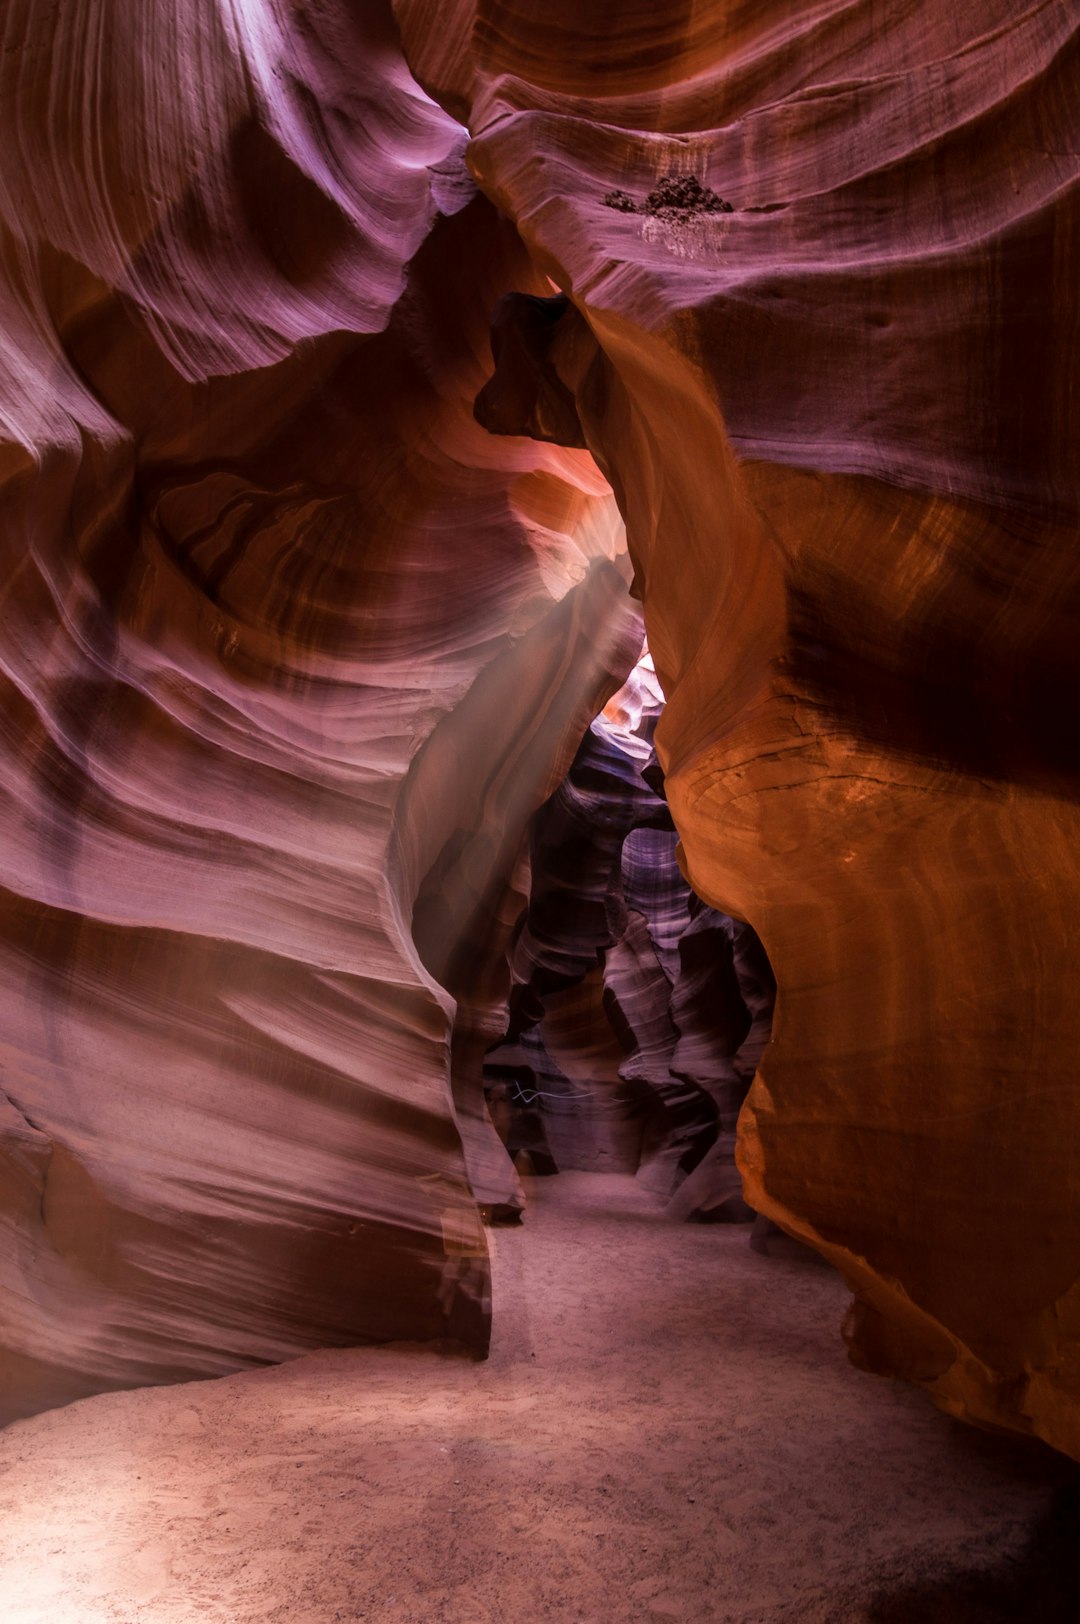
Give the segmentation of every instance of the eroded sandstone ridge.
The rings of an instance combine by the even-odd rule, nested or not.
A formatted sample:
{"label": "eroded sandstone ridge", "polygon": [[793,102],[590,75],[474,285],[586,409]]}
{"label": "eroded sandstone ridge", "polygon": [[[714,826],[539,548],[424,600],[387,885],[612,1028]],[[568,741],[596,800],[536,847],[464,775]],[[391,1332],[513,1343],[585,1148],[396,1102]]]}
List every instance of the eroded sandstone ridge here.
{"label": "eroded sandstone ridge", "polygon": [[0,990],[0,1417],[103,1388],[221,1372],[327,1344],[454,1333],[478,1350],[487,1342],[486,1266],[473,1197],[486,1160],[505,1159],[480,1106],[453,1101],[450,1062],[484,1025],[501,910],[528,817],[566,771],[584,727],[638,655],[641,617],[627,598],[619,515],[587,452],[496,442],[472,420],[472,401],[488,370],[488,312],[507,287],[548,291],[509,224],[476,192],[461,163],[462,132],[411,80],[385,7],[78,0],[65,7],[3,6],[0,544],[3,548]]}
{"label": "eroded sandstone ridge", "polygon": [[[504,303],[496,321],[498,370],[478,409],[489,428],[587,444],[610,479],[624,515],[651,648],[669,702],[656,739],[693,888],[761,932],[781,988],[775,1034],[742,1117],[740,1158],[749,1199],[838,1264],[856,1293],[848,1334],[857,1361],[919,1380],[954,1414],[1039,1435],[1080,1455],[1080,1097],[1075,1078],[1080,1019],[1070,947],[1077,916],[1078,413],[1077,298],[1080,43],[1075,7],[1043,4],[703,4],[396,0],[407,56],[422,84],[471,129],[471,169],[562,293],[543,320],[533,300]],[[733,210],[637,208],[665,176],[693,176]]]}

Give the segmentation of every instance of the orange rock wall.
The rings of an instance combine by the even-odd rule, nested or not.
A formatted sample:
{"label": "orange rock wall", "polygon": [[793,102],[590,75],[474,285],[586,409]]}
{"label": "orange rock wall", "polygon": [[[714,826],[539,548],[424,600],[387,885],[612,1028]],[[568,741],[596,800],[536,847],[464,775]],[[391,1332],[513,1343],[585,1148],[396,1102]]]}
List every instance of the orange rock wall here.
{"label": "orange rock wall", "polygon": [[[623,511],[651,648],[669,700],[657,739],[691,884],[715,906],[747,918],[762,935],[781,987],[774,1036],[741,1119],[739,1155],[749,1200],[834,1260],[856,1293],[847,1336],[858,1363],[918,1379],[954,1414],[1040,1436],[1080,1456],[1080,1173],[1075,1069],[1080,1035],[1070,944],[1077,916],[1078,616],[1077,476],[1078,30],[1072,7],[832,4],[527,6],[510,0],[461,0],[451,25],[430,0],[397,0],[406,52],[419,79],[471,129],[470,168],[572,306],[535,361],[550,399],[576,398],[580,433],[609,477]],[[643,201],[663,175],[692,176],[733,204],[731,213],[644,212]],[[638,206],[622,213],[602,201],[616,187]]]}

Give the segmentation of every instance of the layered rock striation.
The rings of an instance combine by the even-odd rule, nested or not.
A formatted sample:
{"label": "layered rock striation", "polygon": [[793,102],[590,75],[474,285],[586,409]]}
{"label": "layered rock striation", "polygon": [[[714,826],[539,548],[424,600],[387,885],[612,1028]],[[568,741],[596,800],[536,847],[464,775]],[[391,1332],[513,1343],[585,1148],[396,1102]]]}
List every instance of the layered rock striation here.
{"label": "layered rock striation", "polygon": [[[337,1341],[451,1333],[484,1347],[486,1266],[474,1205],[520,1199],[482,1098],[483,1053],[507,1030],[515,926],[530,893],[524,833],[641,648],[621,529],[667,705],[655,739],[688,883],[705,904],[758,932],[782,987],[773,1035],[739,1121],[745,1196],[840,1267],[856,1295],[848,1336],[858,1362],[920,1381],[953,1414],[1037,1435],[1080,1457],[1080,1197],[1073,1056],[1080,1036],[1068,954],[1077,908],[1077,446],[1078,30],[1072,8],[1038,3],[707,5],[445,0],[149,3],[9,0],[0,12],[0,526],[5,604],[0,622],[0,1004],[0,1414],[21,1413],[104,1387],[224,1371]],[[570,1079],[579,1042],[626,1077],[595,1021],[596,972],[544,995],[549,1057]],[[678,982],[688,1000],[743,938],[700,913],[680,939]],[[730,1128],[732,1077],[710,1076],[672,997],[672,1076],[693,1074]],[[628,906],[620,1008],[660,988]],[[621,882],[653,871],[648,835],[632,836]],[[656,1025],[627,1016],[639,1057],[666,1053]],[[752,965],[738,983],[760,1045]],[[692,1201],[702,1158],[671,1197]]]}
{"label": "layered rock striation", "polygon": [[486,1056],[485,1072],[510,1154],[527,1151],[533,1170],[631,1170],[679,1217],[748,1219],[734,1162],[734,1125],[769,1031],[775,989],[767,959],[751,927],[719,914],[693,896],[676,862],[676,837],[662,793],[652,740],[662,703],[647,654],[586,735],[565,781],[531,821],[529,901],[513,946],[506,1040]]}
{"label": "layered rock striation", "polygon": [[[453,1335],[480,1352],[487,1340],[487,1265],[470,1176],[479,1157],[503,1157],[476,1084],[478,1131],[452,1087],[457,1051],[491,1016],[486,955],[499,956],[498,913],[530,815],[564,774],[585,726],[637,657],[641,619],[627,598],[620,517],[587,452],[495,443],[472,419],[472,401],[487,372],[487,312],[507,287],[545,288],[512,228],[476,191],[460,161],[463,133],[411,80],[386,8],[109,4],[51,10],[12,3],[4,14],[0,505],[4,598],[0,637],[0,1008],[0,1418],[104,1388],[219,1373],[332,1343]],[[454,954],[476,965],[468,994]]]}
{"label": "layered rock striation", "polygon": [[[760,932],[781,987],[776,1027],[741,1119],[739,1156],[749,1200],[836,1263],[856,1294],[847,1336],[858,1363],[918,1380],[954,1415],[1038,1435],[1080,1456],[1080,1196],[1074,1056],[1080,1037],[1068,945],[1077,911],[1077,445],[1078,29],[1071,8],[997,1],[980,8],[837,5],[545,7],[543,14],[511,0],[462,0],[435,30],[431,0],[397,0],[406,53],[422,84],[471,129],[470,168],[560,291],[545,322],[518,301],[501,306],[498,371],[478,410],[489,427],[586,443],[610,480],[624,517],[651,649],[668,701],[656,742],[694,891]],[[733,210],[695,208],[690,176]],[[642,208],[668,176],[679,206]]]}

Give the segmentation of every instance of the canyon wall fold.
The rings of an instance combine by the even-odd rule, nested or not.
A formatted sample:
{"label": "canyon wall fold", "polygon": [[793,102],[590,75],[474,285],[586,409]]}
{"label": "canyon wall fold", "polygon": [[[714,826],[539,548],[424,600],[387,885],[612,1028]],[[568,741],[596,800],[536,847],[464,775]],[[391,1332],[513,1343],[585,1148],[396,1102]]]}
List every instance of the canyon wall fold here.
{"label": "canyon wall fold", "polygon": [[[651,1067],[648,989],[669,964],[663,1076],[706,1085],[722,1133],[670,1200],[717,1200],[736,1094],[764,1040],[763,970],[742,921],[760,935],[781,988],[772,1036],[738,1123],[745,1196],[840,1267],[856,1298],[846,1333],[856,1362],[920,1382],[954,1415],[1039,1436],[1080,1458],[1080,1201],[1073,981],[1080,778],[1077,302],[1080,30],[1061,4],[660,3],[386,0],[73,0],[59,8],[2,0],[0,28],[0,1420],[108,1387],[218,1373],[324,1345],[392,1336],[487,1344],[487,1264],[476,1204],[516,1211],[522,1196],[483,1099],[484,1054],[507,1033],[533,817],[568,772],[589,722],[635,664],[644,624],[667,704],[655,738],[687,882],[706,904],[677,946],[630,907],[608,998]],[[545,1064],[616,1091],[627,1070],[595,1019],[604,978],[595,968],[545,995]],[[729,951],[752,1026],[735,1058],[712,976]],[[646,837],[620,883],[651,885]]]}
{"label": "canyon wall fold", "polygon": [[[0,528],[4,610],[0,622],[0,1419],[110,1387],[220,1373],[332,1343],[451,1336],[482,1352],[488,1332],[487,1258],[474,1189],[485,1159],[508,1166],[481,1101],[454,1098],[452,1058],[505,992],[483,969],[501,950],[491,899],[510,893],[528,818],[564,774],[584,729],[638,655],[641,617],[627,597],[622,521],[588,453],[495,441],[472,420],[472,401],[487,372],[489,309],[509,287],[548,291],[511,226],[477,193],[460,160],[464,134],[411,80],[386,7],[99,3],[43,9],[11,0],[2,17]],[[467,1005],[454,952],[478,959]],[[451,912],[434,932],[429,903],[442,889]]]}
{"label": "canyon wall fold", "polygon": [[759,931],[781,986],[775,1028],[740,1122],[740,1164],[749,1201],[835,1262],[856,1294],[846,1334],[857,1363],[919,1381],[954,1415],[1039,1436],[1080,1457],[1080,1175],[1075,1064],[1080,1029],[1070,949],[1078,912],[1078,495],[1077,262],[1080,245],[1080,34],[1072,7],[993,0],[988,6],[831,4],[527,6],[514,0],[396,0],[406,54],[420,82],[470,128],[469,167],[560,291],[541,322],[533,299],[504,302],[496,322],[496,373],[477,409],[490,428],[588,445],[610,481],[624,517],[651,650],[668,700],[656,740],[689,879],[698,894]]}
{"label": "canyon wall fold", "polygon": [[634,1171],[673,1217],[745,1222],[754,1216],[743,1200],[733,1155],[736,1120],[769,1033],[776,984],[752,927],[711,910],[692,894],[676,862],[677,842],[651,741],[663,703],[647,654],[589,729],[562,784],[531,820],[529,897],[510,954],[511,985],[505,1039],[487,1055],[484,1077],[510,1154],[527,1151],[533,1170],[596,1169]]}

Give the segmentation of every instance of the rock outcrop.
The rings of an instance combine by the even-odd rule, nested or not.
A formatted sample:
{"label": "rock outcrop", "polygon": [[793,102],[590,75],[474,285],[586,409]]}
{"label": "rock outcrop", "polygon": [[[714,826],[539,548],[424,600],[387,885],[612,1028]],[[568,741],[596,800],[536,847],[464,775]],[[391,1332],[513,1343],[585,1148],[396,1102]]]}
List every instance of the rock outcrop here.
{"label": "rock outcrop", "polygon": [[[1080,1174],[1074,1058],[1080,1036],[1068,946],[1077,912],[1078,637],[1076,264],[1080,207],[1076,83],[1080,38],[1071,8],[996,0],[974,12],[947,5],[663,6],[527,7],[512,0],[396,0],[407,55],[422,84],[471,129],[470,168],[560,291],[546,322],[512,301],[500,307],[500,373],[479,406],[482,420],[507,432],[535,432],[537,418],[598,457],[623,511],[649,639],[668,702],[656,739],[690,882],[701,897],[759,930],[781,987],[777,1026],[741,1120],[739,1156],[749,1200],[841,1267],[857,1299],[847,1333],[857,1362],[918,1380],[953,1414],[1038,1435],[1080,1456]],[[733,210],[698,209],[684,187],[677,208],[640,209],[664,177],[693,177]]]}

